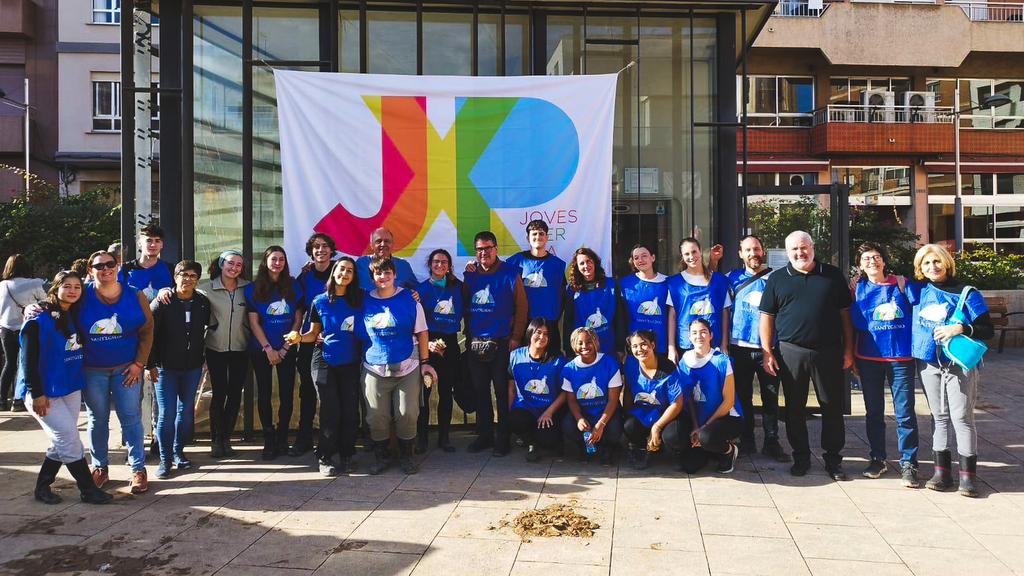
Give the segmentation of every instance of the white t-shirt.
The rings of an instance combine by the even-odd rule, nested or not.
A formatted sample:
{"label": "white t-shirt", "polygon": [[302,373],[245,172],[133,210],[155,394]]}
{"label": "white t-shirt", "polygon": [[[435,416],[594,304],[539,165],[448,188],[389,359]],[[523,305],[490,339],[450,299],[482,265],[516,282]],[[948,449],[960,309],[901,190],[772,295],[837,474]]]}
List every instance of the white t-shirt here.
{"label": "white t-shirt", "polygon": [[[586,368],[594,365],[601,360],[604,354],[599,352],[592,363],[583,363],[580,356],[576,356],[571,362],[578,368]],[[609,389],[621,387],[622,383],[621,375],[618,370],[609,381],[607,386]],[[563,379],[562,390],[572,392],[572,385],[567,379]]]}
{"label": "white t-shirt", "polygon": [[[701,368],[709,362],[713,351],[718,349],[714,348],[706,356],[697,356],[696,351],[692,349],[685,351],[682,356],[682,360],[689,368],[694,369]],[[732,375],[733,371],[731,362],[726,363],[726,376]],[[731,407],[728,415],[740,417],[740,415],[736,410],[735,406]]]}
{"label": "white t-shirt", "polygon": [[[695,274],[687,272],[681,272],[680,275],[687,283],[693,286],[708,286],[710,280],[706,280],[702,274]],[[722,308],[729,308],[732,304],[732,299],[731,294],[727,291]],[[671,291],[667,296],[667,305],[675,307],[672,300]]]}
{"label": "white t-shirt", "polygon": [[636,272],[635,275],[640,280],[652,283],[662,283],[667,280],[667,276],[658,272],[653,279],[648,279],[644,277],[640,272]]}

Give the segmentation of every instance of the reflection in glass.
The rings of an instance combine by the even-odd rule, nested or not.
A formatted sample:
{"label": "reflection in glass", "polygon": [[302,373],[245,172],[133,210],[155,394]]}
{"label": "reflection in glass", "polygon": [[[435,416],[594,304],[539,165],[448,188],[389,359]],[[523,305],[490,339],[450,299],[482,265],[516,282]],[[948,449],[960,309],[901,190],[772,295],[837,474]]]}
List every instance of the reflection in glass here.
{"label": "reflection in glass", "polygon": [[808,113],[814,110],[814,85],[813,78],[779,77],[779,113]]}
{"label": "reflection in glass", "polygon": [[256,7],[253,11],[253,34],[252,39],[255,58],[268,61],[285,59],[319,61],[319,11],[315,9],[297,8],[278,8]]}
{"label": "reflection in glass", "polygon": [[996,239],[1013,239],[1024,240],[1024,206],[995,206],[996,218]]}
{"label": "reflection in glass", "polygon": [[407,74],[412,75],[417,74],[416,55],[417,51],[416,22],[416,12],[396,12],[372,11],[367,13],[368,21],[368,67],[370,73]]}
{"label": "reflection in glass", "polygon": [[942,195],[949,195],[951,196],[955,194],[955,179],[953,174],[929,174],[927,181],[928,192],[929,196]]}
{"label": "reflection in glass", "polygon": [[993,219],[994,211],[992,206],[964,206],[963,210],[964,214],[964,221],[963,225],[965,238],[979,239],[992,238],[994,225]]}
{"label": "reflection in glass", "polygon": [[1024,174],[996,174],[996,194],[1011,194],[1024,195]]}
{"label": "reflection in glass", "polygon": [[928,208],[929,214],[928,225],[929,241],[933,243],[940,243],[953,242],[955,233],[954,228],[954,204],[929,204]]}
{"label": "reflection in glass", "polygon": [[360,22],[358,10],[341,10],[339,32],[340,72],[359,72],[359,38]]}
{"label": "reflection in glass", "polygon": [[912,190],[910,182],[911,171],[910,167],[838,167],[832,169],[833,181],[848,185],[851,202],[866,202],[865,197],[870,197],[872,202],[876,202],[878,198],[892,198],[894,203],[909,205]]}
{"label": "reflection in glass", "polygon": [[471,42],[472,14],[429,13],[423,13],[423,41],[423,73],[427,75],[458,75],[467,76],[472,74],[471,59],[472,47]]}

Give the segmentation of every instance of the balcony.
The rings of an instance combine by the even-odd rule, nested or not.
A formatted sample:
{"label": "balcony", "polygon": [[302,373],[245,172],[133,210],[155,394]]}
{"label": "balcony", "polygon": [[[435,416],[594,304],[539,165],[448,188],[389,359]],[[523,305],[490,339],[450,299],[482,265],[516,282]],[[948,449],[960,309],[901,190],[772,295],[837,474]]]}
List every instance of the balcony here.
{"label": "balcony", "polygon": [[1019,22],[1024,23],[1024,3],[984,2],[979,2],[955,0],[948,0],[946,4],[952,4],[960,7],[971,21],[1010,22]]}
{"label": "balcony", "polygon": [[953,107],[880,106],[857,105],[829,105],[818,109],[813,112],[813,126],[830,123],[872,123],[953,124]]}
{"label": "balcony", "polygon": [[787,17],[810,18],[819,18],[829,8],[829,3],[823,3],[822,8],[811,8],[809,0],[780,0],[771,17],[789,18]]}

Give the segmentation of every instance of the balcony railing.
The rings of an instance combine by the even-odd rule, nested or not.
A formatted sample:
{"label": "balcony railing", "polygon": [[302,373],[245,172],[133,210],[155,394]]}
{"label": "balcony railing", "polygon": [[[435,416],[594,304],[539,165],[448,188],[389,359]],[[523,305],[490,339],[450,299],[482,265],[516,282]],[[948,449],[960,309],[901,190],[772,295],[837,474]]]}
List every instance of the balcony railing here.
{"label": "balcony railing", "polygon": [[776,17],[801,17],[816,18],[821,16],[829,7],[829,3],[826,1],[821,8],[811,8],[808,0],[780,0],[772,15]]}
{"label": "balcony railing", "polygon": [[829,123],[914,123],[937,124],[951,124],[953,120],[953,107],[874,106],[854,105],[829,105],[814,111],[813,126]]}
{"label": "balcony railing", "polygon": [[980,2],[957,0],[949,0],[948,4],[953,4],[961,7],[970,20],[975,21],[1024,22],[1024,3]]}

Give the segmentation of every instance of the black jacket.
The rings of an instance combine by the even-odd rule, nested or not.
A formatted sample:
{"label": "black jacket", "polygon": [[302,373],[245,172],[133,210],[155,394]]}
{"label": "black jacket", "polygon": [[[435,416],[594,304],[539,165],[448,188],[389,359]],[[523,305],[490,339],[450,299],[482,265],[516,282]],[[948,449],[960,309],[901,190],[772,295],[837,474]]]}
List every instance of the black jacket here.
{"label": "black jacket", "polygon": [[209,299],[198,291],[194,291],[192,299],[191,322],[186,327],[185,318],[185,308],[183,302],[173,295],[169,304],[164,305],[157,299],[150,304],[154,322],[154,340],[147,368],[158,366],[165,369],[176,370],[190,370],[202,367],[205,361],[205,340],[207,329],[211,320],[211,311]]}

